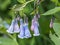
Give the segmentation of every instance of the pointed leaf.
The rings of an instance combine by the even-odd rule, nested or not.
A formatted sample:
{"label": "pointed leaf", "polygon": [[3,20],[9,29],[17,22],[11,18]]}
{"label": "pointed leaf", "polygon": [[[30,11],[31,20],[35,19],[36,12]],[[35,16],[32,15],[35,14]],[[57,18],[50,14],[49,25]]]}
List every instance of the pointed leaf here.
{"label": "pointed leaf", "polygon": [[56,7],[53,9],[49,10],[43,14],[41,15],[51,15],[56,13],[60,11],[60,7]]}

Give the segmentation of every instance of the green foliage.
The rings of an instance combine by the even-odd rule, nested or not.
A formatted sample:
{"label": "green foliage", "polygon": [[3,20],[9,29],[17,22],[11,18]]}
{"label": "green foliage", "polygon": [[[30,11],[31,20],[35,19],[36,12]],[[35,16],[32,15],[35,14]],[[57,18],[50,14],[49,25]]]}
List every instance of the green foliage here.
{"label": "green foliage", "polygon": [[[10,25],[11,24],[11,20],[14,18],[15,18],[16,15],[15,12],[19,11],[20,16],[24,17],[24,13],[25,14],[29,17],[29,27],[30,29],[31,21],[35,13],[34,6],[34,1],[36,0],[0,0],[0,35],[3,35],[2,36],[0,36],[0,45],[60,45],[60,30],[59,32],[60,28],[60,4],[59,0],[41,0],[39,5],[39,9],[38,10],[41,17],[40,19],[39,17],[39,26],[40,36],[36,37],[34,37],[32,36],[31,38],[27,39],[20,39],[16,36],[19,34],[14,34],[12,35],[7,33],[6,31],[7,29],[5,25],[7,23],[8,24]],[[53,26],[53,29],[50,29],[49,25],[50,23],[50,21],[52,17],[53,15],[55,18]],[[5,35],[7,36],[5,37],[3,37],[4,34]],[[31,33],[32,34],[33,34],[32,30]],[[5,21],[6,23],[4,23]]]}
{"label": "green foliage", "polygon": [[0,2],[0,8],[1,10],[5,10],[7,7],[11,2],[11,0],[7,0],[3,1],[5,0],[0,0],[1,4]]}
{"label": "green foliage", "polygon": [[53,27],[58,36],[60,36],[60,30],[59,32],[60,28],[60,23],[58,22],[59,23],[54,23],[54,26]]}
{"label": "green foliage", "polygon": [[5,37],[7,38],[0,37],[0,45],[17,45],[16,42],[15,43],[12,39]]}
{"label": "green foliage", "polygon": [[60,7],[55,7],[55,8],[48,11],[41,15],[52,15],[60,11]]}

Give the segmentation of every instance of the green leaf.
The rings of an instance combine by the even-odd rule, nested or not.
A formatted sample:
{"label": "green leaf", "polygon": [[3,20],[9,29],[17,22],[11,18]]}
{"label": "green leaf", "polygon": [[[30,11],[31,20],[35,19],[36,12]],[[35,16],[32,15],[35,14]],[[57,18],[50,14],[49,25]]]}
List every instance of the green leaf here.
{"label": "green leaf", "polygon": [[46,12],[41,15],[51,15],[56,13],[60,11],[60,7],[56,7],[53,9],[49,10]]}
{"label": "green leaf", "polygon": [[50,37],[54,44],[55,45],[60,45],[60,39],[58,38],[54,35],[50,34]]}
{"label": "green leaf", "polygon": [[0,45],[17,45],[12,39],[8,38],[6,38],[0,37]]}
{"label": "green leaf", "polygon": [[55,32],[59,37],[59,38],[54,35],[50,34],[51,41],[52,40],[55,44],[56,45],[60,45],[60,22],[57,20],[56,19],[53,25],[53,28]]}
{"label": "green leaf", "polygon": [[3,0],[0,6],[2,10],[5,10],[7,7],[11,2],[11,0],[5,0],[4,2]]}
{"label": "green leaf", "polygon": [[53,28],[57,35],[60,36],[60,23],[59,22],[55,22],[53,25]]}

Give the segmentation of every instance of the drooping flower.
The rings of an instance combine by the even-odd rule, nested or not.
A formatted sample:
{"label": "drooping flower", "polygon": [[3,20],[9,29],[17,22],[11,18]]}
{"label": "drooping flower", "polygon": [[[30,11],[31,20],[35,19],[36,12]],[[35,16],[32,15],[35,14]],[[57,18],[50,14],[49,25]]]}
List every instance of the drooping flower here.
{"label": "drooping flower", "polygon": [[20,29],[19,31],[19,27],[18,23],[19,17],[15,17],[17,18],[13,19],[11,24],[7,31],[9,33],[19,33]]}
{"label": "drooping flower", "polygon": [[13,28],[14,20],[12,20],[12,22],[10,26],[7,31],[9,33],[13,33]]}
{"label": "drooping flower", "polygon": [[29,18],[25,17],[24,22],[24,26],[25,34],[25,38],[30,38],[31,36],[28,26],[28,19]]}
{"label": "drooping flower", "polygon": [[35,36],[39,36],[40,35],[38,27],[39,27],[38,18],[37,19],[35,15],[34,18],[31,20],[33,20],[32,24],[34,25],[31,26],[31,30],[32,28],[34,33],[33,35]]}
{"label": "drooping flower", "polygon": [[50,26],[49,24],[50,28],[53,28],[53,23],[55,18],[53,17],[52,17],[50,22]]}
{"label": "drooping flower", "polygon": [[50,27],[51,28],[53,28],[53,22],[51,18]]}
{"label": "drooping flower", "polygon": [[20,34],[19,32],[18,38],[19,38],[23,39],[25,35],[24,25],[23,20],[24,19],[20,19]]}
{"label": "drooping flower", "polygon": [[15,33],[19,33],[20,32],[18,22],[16,19],[14,26],[13,24],[13,32]]}

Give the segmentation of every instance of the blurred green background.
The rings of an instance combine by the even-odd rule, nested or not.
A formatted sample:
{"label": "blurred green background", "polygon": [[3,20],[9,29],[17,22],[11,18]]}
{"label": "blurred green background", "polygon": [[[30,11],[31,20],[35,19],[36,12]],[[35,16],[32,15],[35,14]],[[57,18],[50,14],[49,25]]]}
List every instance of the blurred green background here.
{"label": "blurred green background", "polygon": [[[27,39],[20,39],[16,36],[19,34],[12,34],[12,35],[6,32],[7,29],[11,23],[12,19],[16,16],[15,12],[16,10],[16,12],[19,11],[20,16],[24,17],[24,13],[28,16],[29,20],[29,29],[30,27],[32,18],[34,15],[34,10],[35,12],[34,7],[34,1],[36,0],[0,0],[0,45],[60,45],[60,0],[40,0],[40,2],[38,10],[41,17],[39,20],[39,26],[40,36],[36,37],[32,36],[31,38]],[[54,22],[53,27],[54,28],[50,29],[49,24],[50,24],[50,20],[52,17],[53,15],[55,18]],[[32,34],[33,34],[32,30],[31,33]]]}

